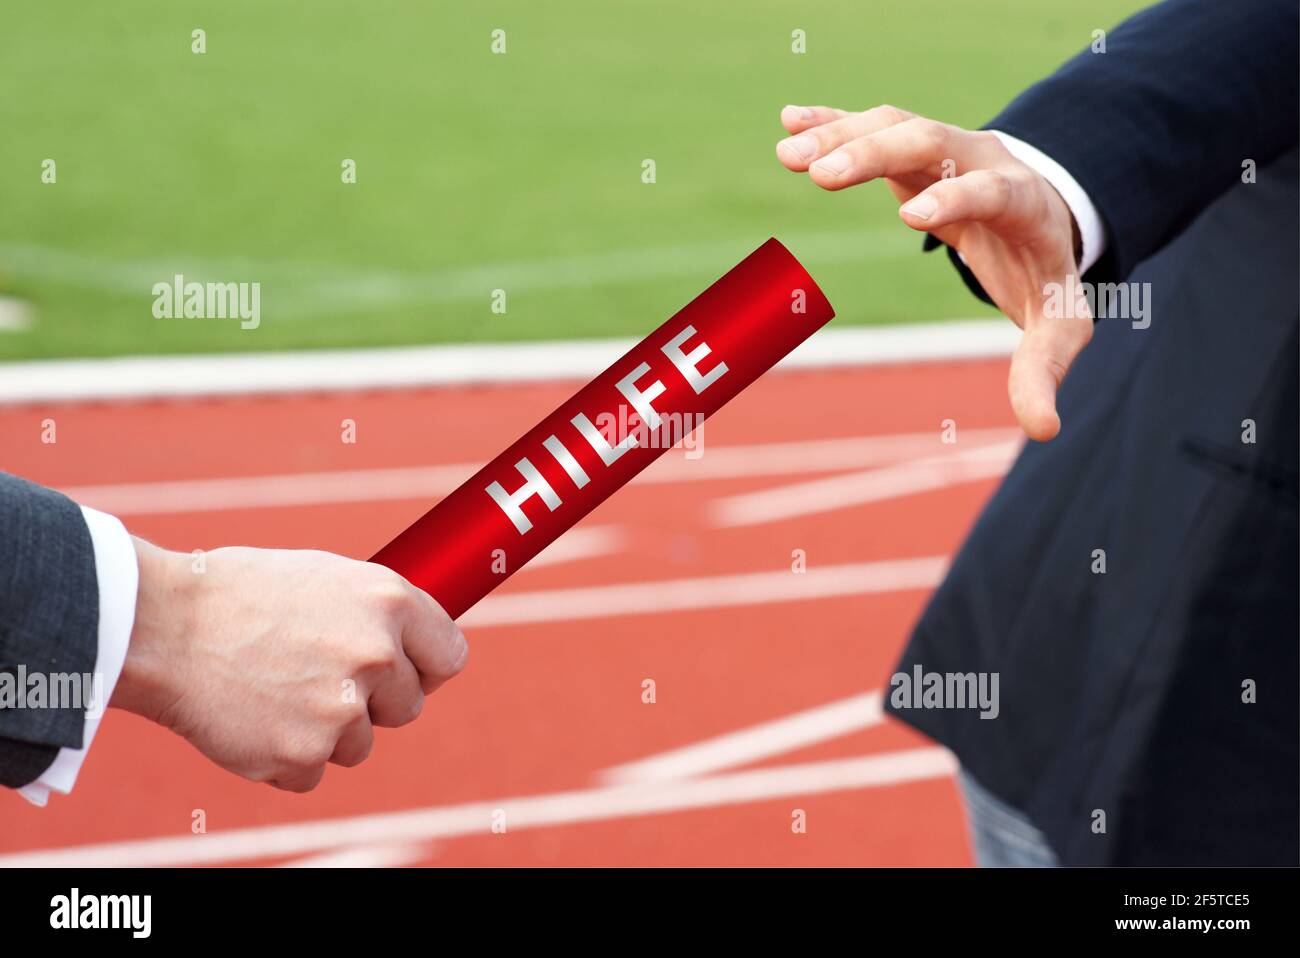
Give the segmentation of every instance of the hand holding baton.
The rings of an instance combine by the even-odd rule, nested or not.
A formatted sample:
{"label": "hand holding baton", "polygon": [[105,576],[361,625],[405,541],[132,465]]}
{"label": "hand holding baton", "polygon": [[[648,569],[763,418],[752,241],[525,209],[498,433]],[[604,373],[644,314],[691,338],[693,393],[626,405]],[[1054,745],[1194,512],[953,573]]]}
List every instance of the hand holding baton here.
{"label": "hand holding baton", "polygon": [[[371,560],[394,570],[435,598],[452,618],[457,618],[662,454],[673,442],[659,441],[671,424],[687,424],[686,433],[756,380],[835,315],[829,302],[792,254],[774,238],[766,242],[378,552]],[[598,425],[612,421],[630,425],[623,435],[611,436]],[[618,415],[631,406],[632,416]]]}

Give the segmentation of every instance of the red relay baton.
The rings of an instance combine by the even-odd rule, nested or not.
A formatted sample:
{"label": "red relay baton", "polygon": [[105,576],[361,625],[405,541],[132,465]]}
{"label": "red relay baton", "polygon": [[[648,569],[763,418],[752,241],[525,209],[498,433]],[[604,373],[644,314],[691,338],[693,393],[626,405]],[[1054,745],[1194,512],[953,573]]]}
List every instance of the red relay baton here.
{"label": "red relay baton", "polygon": [[[775,237],[767,241],[378,552],[371,560],[390,568],[435,598],[453,619],[461,615],[672,446],[662,439],[673,425],[689,424],[683,435],[737,395],[833,317],[832,306],[795,257]],[[609,422],[622,423],[622,432],[610,435]]]}

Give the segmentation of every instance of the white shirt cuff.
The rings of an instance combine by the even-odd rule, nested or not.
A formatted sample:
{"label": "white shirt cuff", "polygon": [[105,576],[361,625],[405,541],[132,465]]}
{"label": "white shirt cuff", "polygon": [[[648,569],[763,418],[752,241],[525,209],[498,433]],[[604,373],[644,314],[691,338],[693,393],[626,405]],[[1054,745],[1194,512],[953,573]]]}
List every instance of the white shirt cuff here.
{"label": "white shirt cuff", "polygon": [[134,622],[139,574],[134,544],[120,521],[114,517],[82,506],[81,510],[92,540],[99,599],[98,648],[93,681],[94,697],[86,711],[82,749],[61,748],[51,766],[34,782],[19,789],[19,793],[35,805],[45,806],[51,791],[68,794],[72,789],[122,671]]}
{"label": "white shirt cuff", "polygon": [[1080,276],[1086,273],[1104,253],[1106,246],[1105,232],[1099,213],[1087,194],[1070,173],[1057,162],[1036,148],[1010,135],[994,130],[994,134],[1011,154],[1041,175],[1061,196],[1073,215],[1081,236]]}

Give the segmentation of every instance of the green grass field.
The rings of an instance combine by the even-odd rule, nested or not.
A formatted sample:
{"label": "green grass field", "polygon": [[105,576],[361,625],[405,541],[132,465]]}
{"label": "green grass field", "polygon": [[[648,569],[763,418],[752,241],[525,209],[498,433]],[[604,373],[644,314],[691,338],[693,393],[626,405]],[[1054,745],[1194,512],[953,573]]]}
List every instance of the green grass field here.
{"label": "green grass field", "polygon": [[[887,101],[965,126],[982,124],[1009,99],[1139,5],[1130,1],[1047,3],[1037,0],[909,0],[897,2],[564,2],[452,3],[84,2],[10,4],[0,37],[0,291],[33,304],[27,330],[0,330],[0,358],[288,348],[621,335],[650,330],[770,234],[785,240],[824,287],[845,323],[890,323],[991,314],[966,293],[942,257],[919,254],[920,237],[902,226],[883,185],[830,196],[778,165],[773,153],[783,103],[824,103],[859,109]],[[237,320],[153,318],[151,286],[178,272],[190,280],[262,283],[262,325],[242,331]],[[807,53],[791,53],[791,30],[806,30]],[[507,54],[489,52],[495,28],[506,30]],[[191,31],[206,30],[207,53],[191,53]],[[507,290],[506,314],[489,308],[494,288]],[[341,183],[342,160],[357,162],[357,183]],[[45,159],[57,163],[57,182],[40,182]],[[642,183],[644,159],[655,160],[657,183]]]}

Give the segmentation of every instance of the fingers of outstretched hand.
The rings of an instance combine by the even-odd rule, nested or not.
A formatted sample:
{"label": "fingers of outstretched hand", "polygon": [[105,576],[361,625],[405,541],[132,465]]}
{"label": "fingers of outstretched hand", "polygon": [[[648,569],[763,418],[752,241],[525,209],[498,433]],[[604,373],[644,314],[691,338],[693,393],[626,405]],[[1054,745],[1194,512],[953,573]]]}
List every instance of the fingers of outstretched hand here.
{"label": "fingers of outstretched hand", "polygon": [[953,170],[973,168],[978,162],[976,158],[979,141],[977,135],[946,124],[920,117],[914,117],[848,141],[821,156],[809,165],[808,172],[815,183],[828,190],[837,190],[883,177],[897,178],[916,173],[930,173],[937,179],[943,175],[946,160]]}
{"label": "fingers of outstretched hand", "polygon": [[841,109],[823,106],[808,106],[788,105],[781,110],[781,123],[789,133],[796,134],[812,127],[821,125],[849,115],[849,112]]}
{"label": "fingers of outstretched hand", "polygon": [[1027,327],[1012,360],[1008,383],[1009,398],[1014,412],[1023,430],[1029,438],[1040,442],[1051,440],[1059,433],[1062,424],[1055,404],[1058,390],[1075,358],[1090,340],[1093,332],[1093,322],[1090,316],[1064,318],[1039,318]]}
{"label": "fingers of outstretched hand", "polygon": [[915,196],[900,208],[900,216],[906,224],[917,230],[928,231],[955,223],[993,220],[1005,213],[1012,202],[1013,184],[1006,174],[996,170],[980,169],[952,178],[942,179]]}
{"label": "fingers of outstretched hand", "polygon": [[[782,114],[782,122],[793,135],[780,141],[776,149],[778,159],[790,170],[798,172],[807,171],[811,163],[842,145],[910,119],[912,114],[891,106],[881,106],[858,113],[852,113],[821,107],[786,107]],[[793,126],[789,121],[791,111],[809,110],[817,119]]]}

